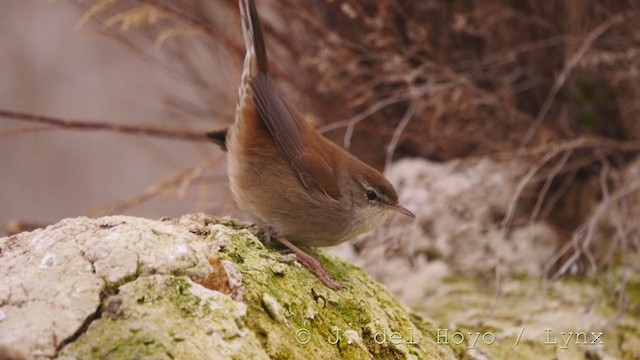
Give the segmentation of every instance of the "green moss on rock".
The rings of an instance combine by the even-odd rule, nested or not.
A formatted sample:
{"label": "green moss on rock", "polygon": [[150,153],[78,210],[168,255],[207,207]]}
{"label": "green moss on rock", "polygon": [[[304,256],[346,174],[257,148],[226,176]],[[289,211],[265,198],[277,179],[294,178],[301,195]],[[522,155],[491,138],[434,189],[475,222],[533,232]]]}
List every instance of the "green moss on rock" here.
{"label": "green moss on rock", "polygon": [[[378,359],[401,359],[450,358],[455,355],[449,346],[436,344],[433,337],[424,331],[429,326],[417,318],[412,318],[410,310],[393,298],[385,288],[371,280],[363,271],[356,267],[318,250],[312,252],[336,281],[344,285],[346,289],[335,291],[326,287],[305,268],[294,262],[283,267],[282,255],[266,246],[248,231],[232,232],[227,228],[217,225],[212,228],[212,236],[220,245],[219,256],[233,262],[242,273],[246,291],[244,298],[248,306],[246,323],[258,336],[269,356],[274,359],[299,359],[303,358],[324,359],[361,359],[374,357]],[[273,314],[273,308],[281,309],[286,321]]]}
{"label": "green moss on rock", "polygon": [[[487,279],[450,279],[434,294],[425,300],[429,305],[421,310],[446,326],[440,326],[440,335],[447,333],[449,342],[461,349],[458,353],[474,354],[479,353],[491,359],[636,359],[640,358],[640,322],[635,315],[640,309],[633,303],[633,276],[628,283],[628,306],[621,308],[618,296],[610,292],[610,284],[622,282],[614,279],[609,275],[604,274],[592,277],[559,279],[545,285],[537,278],[524,277],[504,281],[498,297]],[[457,332],[465,336],[461,344],[453,344],[452,334]],[[496,339],[488,344],[483,342],[484,333]]]}
{"label": "green moss on rock", "polygon": [[64,348],[61,355],[80,358],[103,359],[131,359],[135,358],[172,359],[266,359],[259,342],[253,333],[243,325],[243,319],[246,314],[246,307],[242,303],[234,301],[224,294],[204,288],[187,278],[168,275],[153,275],[139,278],[120,287],[119,293],[105,300],[100,318],[92,322],[84,334]]}
{"label": "green moss on rock", "polygon": [[[100,308],[84,332],[60,349],[58,356],[82,359],[369,359],[449,359],[461,355],[450,345],[436,344],[431,325],[398,301],[383,287],[372,280],[360,269],[322,251],[312,251],[335,279],[344,285],[345,289],[337,291],[327,288],[308,270],[288,256],[270,246],[265,246],[256,236],[257,230],[229,220],[220,221],[200,214],[162,222],[163,234],[155,234],[165,240],[172,227],[188,230],[194,237],[185,249],[206,249],[206,253],[191,257],[190,268],[202,268],[206,258],[212,274],[226,274],[230,278],[211,282],[222,286],[218,291],[206,288],[173,268],[151,272],[138,270],[134,276],[122,277],[105,287]],[[143,241],[135,247],[153,252],[153,237],[146,236],[122,241]],[[146,265],[143,259],[138,267],[144,269]],[[199,271],[196,281],[204,278]],[[216,271],[211,266],[225,267]],[[147,254],[141,257],[154,258]]]}

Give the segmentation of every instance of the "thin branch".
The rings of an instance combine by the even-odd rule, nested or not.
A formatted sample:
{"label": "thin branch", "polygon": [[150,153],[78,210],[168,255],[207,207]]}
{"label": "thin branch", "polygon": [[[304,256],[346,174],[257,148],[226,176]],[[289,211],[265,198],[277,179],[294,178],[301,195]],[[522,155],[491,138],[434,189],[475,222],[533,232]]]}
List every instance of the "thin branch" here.
{"label": "thin branch", "polygon": [[322,133],[341,128],[346,126],[347,130],[344,136],[344,147],[348,149],[350,145],[355,126],[360,122],[379,111],[388,106],[410,100],[411,96],[407,93],[402,95],[398,95],[384,99],[375,103],[367,109],[348,119],[338,121],[319,127],[318,132]]}
{"label": "thin branch", "polygon": [[223,32],[216,28],[211,26],[207,23],[190,14],[165,4],[157,0],[135,0],[135,1],[153,6],[166,13],[174,16],[188,23],[222,44],[238,56],[243,56],[245,51],[243,46],[233,40]]}
{"label": "thin branch", "polygon": [[388,146],[386,155],[385,164],[385,169],[388,169],[393,159],[393,156],[396,149],[397,145],[404,130],[409,123],[413,117],[416,111],[416,106],[415,101],[412,101],[406,111],[398,125],[395,129],[391,140]]}
{"label": "thin branch", "polygon": [[537,51],[552,47],[561,46],[577,42],[574,36],[562,35],[518,44],[510,48],[502,49],[496,52],[487,54],[480,59],[472,58],[455,65],[455,71],[461,71],[484,67],[488,66],[502,59],[513,57],[524,53]]}
{"label": "thin branch", "polygon": [[573,150],[569,150],[564,153],[559,161],[555,165],[551,171],[548,175],[543,186],[541,190],[538,194],[536,203],[531,213],[530,218],[530,222],[532,223],[536,221],[541,210],[545,199],[549,190],[555,179],[565,166],[567,162],[573,153]]}
{"label": "thin branch", "polygon": [[[603,137],[587,135],[583,135],[571,140],[545,144],[529,148],[519,153],[520,156],[535,156],[544,154],[553,151],[559,152],[563,151],[567,151],[571,149],[590,148],[601,148],[615,150],[625,152],[636,152],[640,151],[640,141],[622,141]],[[507,159],[513,159],[513,153],[512,149],[507,151],[493,153],[494,156],[503,157]]]}
{"label": "thin branch", "polygon": [[553,159],[559,152],[557,151],[549,151],[536,165],[531,167],[527,173],[522,177],[510,199],[505,214],[501,223],[501,236],[506,237],[508,229],[512,222],[516,212],[518,202],[522,194],[526,187],[531,181],[535,175],[545,164]]}
{"label": "thin branch", "polygon": [[75,130],[94,131],[102,130],[140,136],[149,136],[169,139],[191,141],[208,141],[205,132],[199,131],[142,125],[132,125],[93,121],[85,121],[73,119],[63,119],[54,117],[0,109],[0,118],[45,124],[57,127]]}
{"label": "thin branch", "polygon": [[32,231],[39,228],[43,228],[49,225],[49,223],[44,223],[28,221],[21,220],[17,219],[7,221],[4,225],[4,231],[8,237],[19,233],[28,231]]}
{"label": "thin branch", "polygon": [[[202,31],[211,38],[219,42],[237,56],[242,57],[245,52],[244,46],[233,40],[230,36],[198,18],[188,13],[175,8],[157,0],[135,0],[135,1],[153,6],[186,22]],[[297,91],[302,94],[311,96],[313,93],[305,83],[299,79],[289,74],[291,73],[275,62],[270,65],[273,74],[277,77],[285,81]]]}
{"label": "thin branch", "polygon": [[579,63],[594,41],[615,25],[637,15],[636,11],[631,12],[623,12],[611,17],[591,31],[584,39],[579,47],[565,65],[555,82],[536,117],[534,121],[525,134],[522,141],[522,147],[526,146],[544,120],[554,101],[557,95],[575,68]]}
{"label": "thin branch", "polygon": [[[547,271],[558,260],[573,246],[574,251],[568,260],[566,260],[556,272],[552,278],[554,279],[565,274],[578,259],[582,255],[588,255],[588,249],[593,241],[597,226],[599,222],[609,207],[616,202],[632,193],[640,190],[640,181],[635,181],[621,188],[614,193],[607,199],[603,200],[596,208],[593,213],[588,222],[584,224],[575,232],[571,242],[567,243],[551,260],[548,264]],[[590,258],[590,263],[594,260]],[[593,269],[594,263],[591,263]]]}
{"label": "thin branch", "polygon": [[141,194],[132,198],[117,202],[117,203],[88,210],[88,214],[92,216],[103,216],[116,213],[121,213],[146,202],[161,194],[175,191],[178,197],[183,197],[189,186],[197,179],[201,177],[203,173],[221,161],[224,156],[214,156],[205,160],[199,164],[189,169],[179,173],[159,183],[150,186]]}
{"label": "thin branch", "polygon": [[546,219],[554,208],[558,202],[567,192],[570,186],[573,185],[575,179],[578,171],[577,170],[573,170],[565,177],[562,183],[559,187],[548,199],[547,203],[544,208],[539,214],[538,218],[542,219]]}

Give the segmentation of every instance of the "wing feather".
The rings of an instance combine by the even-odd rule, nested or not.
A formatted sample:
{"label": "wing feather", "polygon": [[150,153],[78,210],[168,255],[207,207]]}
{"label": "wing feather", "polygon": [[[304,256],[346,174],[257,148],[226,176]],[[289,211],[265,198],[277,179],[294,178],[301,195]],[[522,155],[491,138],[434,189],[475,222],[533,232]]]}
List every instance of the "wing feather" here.
{"label": "wing feather", "polygon": [[340,194],[332,167],[323,157],[313,153],[303,144],[303,130],[314,131],[314,129],[303,129],[307,126],[296,112],[289,107],[275,90],[268,75],[260,73],[249,81],[254,94],[254,98],[259,115],[270,133],[277,148],[283,157],[288,163],[305,188],[322,192],[337,200]]}

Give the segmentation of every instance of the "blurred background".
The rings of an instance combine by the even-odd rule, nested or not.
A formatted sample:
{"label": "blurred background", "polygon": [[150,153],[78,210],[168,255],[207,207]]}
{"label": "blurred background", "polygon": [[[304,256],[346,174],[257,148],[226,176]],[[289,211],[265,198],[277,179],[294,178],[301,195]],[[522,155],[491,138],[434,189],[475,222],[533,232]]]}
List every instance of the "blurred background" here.
{"label": "blurred background", "polygon": [[[624,314],[640,315],[639,282],[640,151],[640,31],[638,1],[414,1],[258,0],[275,81],[285,95],[323,134],[386,173],[418,220],[392,219],[385,228],[331,250],[358,264],[410,304],[438,318],[455,321],[444,309],[464,298],[451,298],[451,280],[459,293],[487,293],[482,303],[494,309],[509,279],[531,278],[540,304],[550,296],[550,283],[568,275],[602,284],[603,301]],[[201,136],[207,130],[225,128],[233,119],[243,51],[236,0],[125,0],[53,1],[26,0],[6,2],[0,16],[0,202],[0,221],[10,233],[51,224],[65,217],[128,214],[153,218],[196,212],[242,217],[228,194],[224,154]],[[579,309],[576,289],[569,298],[562,298],[554,316]],[[515,294],[531,302],[531,283],[520,283]],[[480,311],[472,316],[480,319],[487,314]]]}
{"label": "blurred background", "polygon": [[[229,99],[221,99],[218,93],[192,94],[199,90],[181,74],[172,73],[171,64],[164,66],[162,50],[151,45],[149,56],[156,59],[149,60],[124,39],[111,36],[103,23],[83,18],[88,5],[65,1],[49,2],[30,0],[7,2],[0,16],[0,61],[2,81],[0,85],[0,109],[88,122],[104,122],[135,125],[139,124],[209,130],[226,125],[234,111],[235,85],[229,84]],[[192,170],[212,155],[221,154],[214,146],[203,142],[159,140],[145,136],[128,136],[112,131],[76,131],[39,124],[13,121],[5,117],[0,120],[0,162],[2,170],[0,223],[5,224],[19,222],[25,226],[50,224],[67,217],[113,213],[126,213],[149,217],[172,216],[195,211],[221,211],[227,193],[223,172],[215,172],[198,183],[210,182],[206,187],[193,185],[178,194],[163,195],[163,183],[179,183],[181,173]],[[226,115],[206,114],[190,117],[172,109],[165,87],[170,88],[188,101],[193,101],[196,96],[212,97],[211,109],[222,103],[227,106],[215,110]],[[238,79],[236,63],[231,68],[222,51],[198,63],[201,70],[222,88],[232,79]],[[148,197],[143,195],[148,189],[152,193]],[[222,191],[215,186],[222,181]],[[229,26],[229,35],[236,35]]]}

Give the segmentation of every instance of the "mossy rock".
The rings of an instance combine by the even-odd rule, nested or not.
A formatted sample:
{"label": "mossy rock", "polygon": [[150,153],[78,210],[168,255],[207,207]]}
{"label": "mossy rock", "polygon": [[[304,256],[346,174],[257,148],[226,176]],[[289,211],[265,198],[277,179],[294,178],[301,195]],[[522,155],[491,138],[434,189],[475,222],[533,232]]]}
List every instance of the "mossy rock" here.
{"label": "mossy rock", "polygon": [[413,312],[358,268],[318,250],[313,253],[345,289],[336,291],[329,289],[290,256],[259,240],[257,230],[234,221],[217,219],[200,214],[156,221],[123,216],[68,219],[44,229],[0,239],[0,273],[6,274],[0,287],[0,350],[28,358],[97,359],[433,359],[464,357],[462,348],[435,342],[436,326]]}
{"label": "mossy rock", "polygon": [[621,267],[610,272],[575,278],[564,278],[546,282],[539,278],[525,276],[517,278],[503,280],[498,294],[491,279],[450,278],[440,286],[437,292],[425,297],[425,306],[415,306],[444,325],[436,338],[441,343],[447,341],[452,345],[463,340],[461,344],[468,355],[490,359],[581,359],[623,359],[627,360],[640,359],[640,305],[637,288],[640,281],[640,274],[629,275],[628,267]]}

